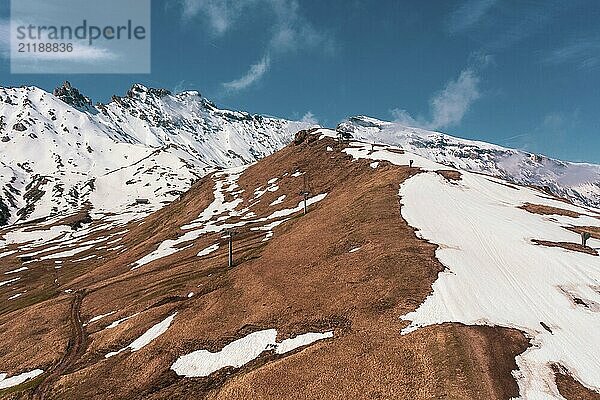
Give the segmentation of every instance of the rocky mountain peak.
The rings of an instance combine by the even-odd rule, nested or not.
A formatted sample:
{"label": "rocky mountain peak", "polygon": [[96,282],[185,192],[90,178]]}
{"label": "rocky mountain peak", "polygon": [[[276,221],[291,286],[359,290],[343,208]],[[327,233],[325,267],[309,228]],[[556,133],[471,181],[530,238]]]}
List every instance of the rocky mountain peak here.
{"label": "rocky mountain peak", "polygon": [[139,83],[135,83],[127,92],[126,96],[130,98],[143,100],[147,96],[154,96],[160,98],[173,94],[169,90],[160,88],[149,88],[144,85]]}
{"label": "rocky mountain peak", "polygon": [[92,102],[90,98],[82,94],[77,88],[73,87],[69,81],[65,81],[62,85],[58,87],[53,90],[53,95],[58,98],[64,102],[81,111],[90,112],[94,110]]}

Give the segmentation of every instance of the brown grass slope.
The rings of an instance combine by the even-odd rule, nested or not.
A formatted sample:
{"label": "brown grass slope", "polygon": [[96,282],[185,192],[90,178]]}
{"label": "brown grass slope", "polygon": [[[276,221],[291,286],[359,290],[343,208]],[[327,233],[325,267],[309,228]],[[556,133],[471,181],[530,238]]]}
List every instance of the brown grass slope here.
{"label": "brown grass slope", "polygon": [[600,400],[600,393],[597,393],[585,387],[573,378],[570,374],[563,371],[559,368],[554,367],[557,386],[561,395],[568,400]]}
{"label": "brown grass slope", "polygon": [[[398,190],[401,183],[417,170],[384,164],[373,170],[366,161],[355,161],[338,151],[326,152],[327,145],[339,150],[339,144],[330,139],[316,140],[310,135],[302,144],[292,145],[248,168],[239,180],[245,202],[237,208],[250,206],[255,188],[278,176],[279,191],[267,193],[250,209],[261,217],[277,209],[297,206],[303,179],[290,176],[299,169],[307,175],[311,194],[328,193],[327,198],[312,206],[307,216],[297,215],[276,228],[273,239],[263,243],[264,233],[241,228],[235,242],[235,268],[227,269],[225,246],[206,257],[196,257],[197,252],[216,242],[222,243],[221,234],[206,234],[182,251],[131,271],[131,264],[156,248],[161,241],[182,235],[179,227],[193,220],[213,199],[214,180],[205,177],[178,201],[147,218],[143,224],[133,223],[124,241],[128,250],[99,264],[78,269],[68,286],[85,292],[80,311],[83,320],[115,310],[115,314],[85,327],[82,355],[67,366],[59,363],[69,346],[69,306],[73,295],[61,294],[0,316],[0,339],[5,344],[0,355],[0,365],[13,373],[42,366],[47,370],[60,365],[61,376],[54,380],[42,379],[47,399],[347,399],[421,399],[440,398],[463,399],[506,399],[519,393],[510,371],[516,369],[514,358],[529,345],[522,333],[508,329],[447,324],[425,328],[403,336],[399,331],[407,324],[399,318],[422,303],[443,266],[434,257],[435,246],[419,239],[401,217]],[[267,353],[240,369],[224,369],[206,378],[182,378],[169,369],[178,356],[203,348],[216,352],[235,339],[264,328],[277,328],[281,339],[312,331],[334,330],[335,337],[283,356]],[[167,332],[137,352],[125,352],[105,360],[104,354],[126,346],[149,328],[177,310],[178,314]],[[29,398],[34,390],[26,385],[4,393],[6,398]],[[37,315],[40,332],[32,333],[28,315]],[[110,322],[140,313],[112,329],[105,329]],[[283,193],[288,196],[277,208],[268,205]],[[36,338],[37,345],[23,346],[18,343]]]}

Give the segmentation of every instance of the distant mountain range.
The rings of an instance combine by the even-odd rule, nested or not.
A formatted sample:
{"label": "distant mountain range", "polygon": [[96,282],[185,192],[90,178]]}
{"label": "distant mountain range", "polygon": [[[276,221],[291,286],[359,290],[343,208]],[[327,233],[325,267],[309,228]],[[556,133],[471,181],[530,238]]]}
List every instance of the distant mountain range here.
{"label": "distant mountain range", "polygon": [[[51,94],[36,87],[0,88],[0,225],[71,213],[87,205],[95,215],[116,214],[133,216],[154,211],[189,189],[197,179],[216,169],[245,165],[256,161],[278,150],[290,142],[297,131],[311,127],[310,123],[275,118],[221,109],[195,91],[176,93],[134,84],[123,97],[114,96],[108,104],[97,104],[66,82]],[[354,139],[396,145],[407,151],[456,168],[493,175],[520,184],[538,186],[581,205],[600,208],[600,166],[559,161],[542,156],[479,142],[455,138],[444,134],[358,116],[339,124],[336,130],[350,133]]]}
{"label": "distant mountain range", "polygon": [[[251,163],[279,149],[289,142],[295,133],[309,124],[220,109],[197,92],[191,91],[174,94],[164,89],[153,89],[135,83],[124,97],[113,96],[111,103],[93,105],[90,99],[66,82],[51,94],[35,87],[0,88],[0,225],[72,212],[89,203],[94,213],[122,213],[129,210],[149,212],[171,201],[188,189],[194,181],[217,168],[238,166]],[[146,199],[149,204],[132,207],[137,199]]]}

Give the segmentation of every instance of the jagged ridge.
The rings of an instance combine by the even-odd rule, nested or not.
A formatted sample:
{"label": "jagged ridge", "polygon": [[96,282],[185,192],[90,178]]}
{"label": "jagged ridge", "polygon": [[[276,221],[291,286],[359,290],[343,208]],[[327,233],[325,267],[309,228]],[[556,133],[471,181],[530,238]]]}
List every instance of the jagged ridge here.
{"label": "jagged ridge", "polygon": [[[189,188],[195,180],[216,168],[237,166],[250,163],[283,147],[298,129],[307,126],[302,123],[218,109],[215,105],[196,92],[171,93],[163,89],[152,89],[136,83],[123,97],[114,96],[111,103],[92,105],[92,101],[67,82],[50,94],[36,87],[0,88],[0,208],[2,215],[0,222],[24,221],[56,214],[73,212],[89,202],[96,213],[122,213],[131,210],[149,212],[174,199]],[[136,198],[147,198],[151,204],[131,207]]]}

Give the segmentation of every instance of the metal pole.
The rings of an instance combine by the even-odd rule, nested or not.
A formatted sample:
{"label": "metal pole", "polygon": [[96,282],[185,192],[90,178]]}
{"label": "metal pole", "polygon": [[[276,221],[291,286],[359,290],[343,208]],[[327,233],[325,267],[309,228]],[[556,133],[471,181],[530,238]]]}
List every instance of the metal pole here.
{"label": "metal pole", "polygon": [[303,194],[304,202],[304,215],[308,214],[307,213],[307,194],[305,193]]}
{"label": "metal pole", "polygon": [[229,231],[228,234],[227,239],[228,237],[228,268],[232,268],[233,266],[233,253],[232,255],[233,249],[232,243],[233,241],[233,232]]}
{"label": "metal pole", "polygon": [[303,177],[303,189],[302,193],[304,205],[304,215],[306,215],[308,210],[307,209],[307,199],[309,195],[308,185],[307,182],[307,178],[306,173]]}

